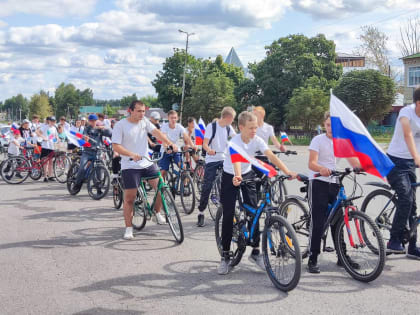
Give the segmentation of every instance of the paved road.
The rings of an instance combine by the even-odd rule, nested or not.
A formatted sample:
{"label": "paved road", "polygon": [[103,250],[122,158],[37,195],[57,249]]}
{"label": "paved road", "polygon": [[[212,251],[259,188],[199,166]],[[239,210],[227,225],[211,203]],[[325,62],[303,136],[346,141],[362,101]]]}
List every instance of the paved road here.
{"label": "paved road", "polygon": [[[76,197],[70,197],[62,184],[27,181],[24,185],[12,186],[0,181],[0,219],[2,223],[0,234],[0,314],[212,314],[257,313],[338,314],[376,313],[389,314],[418,314],[418,301],[420,294],[420,262],[408,260],[403,256],[389,256],[384,272],[374,283],[366,284],[357,282],[335,265],[336,259],[333,253],[323,253],[320,261],[322,273],[318,275],[307,274],[304,269],[298,288],[286,294],[274,288],[265,273],[258,271],[246,258],[248,251],[239,266],[228,276],[219,276],[216,272],[219,258],[214,239],[214,225],[207,220],[207,227],[199,229],[195,226],[196,212],[190,216],[183,216],[186,239],[181,246],[176,245],[167,227],[157,225],[149,221],[145,229],[131,241],[124,241],[121,237],[123,233],[122,213],[113,209],[111,198],[93,202],[84,190]],[[303,148],[299,148],[300,156],[284,158],[292,169],[306,171],[307,155]],[[297,191],[297,182],[289,182],[289,191]]]}

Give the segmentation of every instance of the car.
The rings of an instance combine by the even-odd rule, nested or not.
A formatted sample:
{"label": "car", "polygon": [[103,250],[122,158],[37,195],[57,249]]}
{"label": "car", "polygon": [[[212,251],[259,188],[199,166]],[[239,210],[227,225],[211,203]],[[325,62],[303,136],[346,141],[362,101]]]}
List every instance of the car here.
{"label": "car", "polygon": [[0,145],[4,147],[8,146],[8,145],[10,138],[11,130],[11,126],[5,125],[0,125]]}

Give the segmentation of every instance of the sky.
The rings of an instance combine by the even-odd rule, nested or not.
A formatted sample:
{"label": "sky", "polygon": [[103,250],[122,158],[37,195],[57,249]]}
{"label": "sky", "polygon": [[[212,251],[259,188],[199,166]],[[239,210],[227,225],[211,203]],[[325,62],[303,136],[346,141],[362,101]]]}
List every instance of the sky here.
{"label": "sky", "polygon": [[328,39],[336,41],[337,52],[352,53],[360,44],[358,38],[362,26],[373,25],[389,36],[389,53],[393,67],[402,69],[401,55],[398,45],[400,28],[409,18],[420,14],[420,0],[245,0],[37,0],[0,0],[0,101],[21,93],[28,98],[42,89],[54,93],[55,88],[62,82],[74,84],[79,89],[92,88],[95,99],[116,99],[136,93],[139,97],[156,94],[151,82],[167,57],[171,57],[174,48],[185,48],[186,35],[177,30],[196,33],[189,38],[189,53],[200,58],[214,58],[220,54],[225,58],[233,46],[244,65],[264,59],[264,47],[280,37],[298,33],[311,37],[319,33],[325,34]]}

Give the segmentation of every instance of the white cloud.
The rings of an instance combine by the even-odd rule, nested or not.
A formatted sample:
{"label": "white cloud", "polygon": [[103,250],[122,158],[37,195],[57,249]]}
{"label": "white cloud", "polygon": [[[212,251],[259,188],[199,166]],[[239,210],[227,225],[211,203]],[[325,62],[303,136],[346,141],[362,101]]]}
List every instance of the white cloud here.
{"label": "white cloud", "polygon": [[8,24],[5,22],[1,20],[0,21],[0,28],[6,27]]}

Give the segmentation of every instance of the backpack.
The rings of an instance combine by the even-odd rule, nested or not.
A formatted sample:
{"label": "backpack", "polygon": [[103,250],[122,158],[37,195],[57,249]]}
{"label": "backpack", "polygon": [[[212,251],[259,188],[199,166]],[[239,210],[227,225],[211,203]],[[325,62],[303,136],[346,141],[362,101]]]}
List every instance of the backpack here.
{"label": "backpack", "polygon": [[[215,122],[212,122],[212,135],[209,140],[208,146],[210,147],[211,144],[216,134],[217,126],[217,121],[213,121]],[[229,126],[226,126],[227,133],[227,137],[229,140],[230,130],[230,125],[228,125]],[[203,148],[202,152],[202,156],[204,157],[206,156],[206,152]]]}

